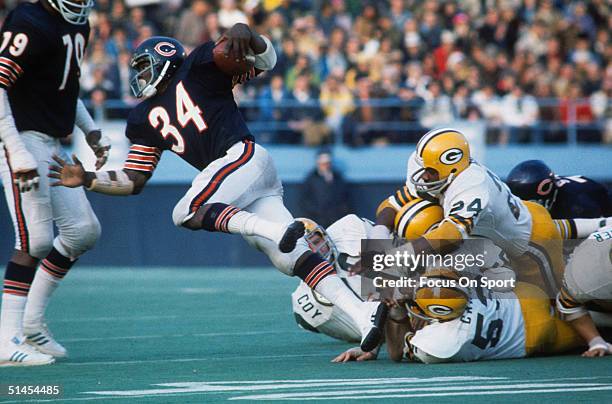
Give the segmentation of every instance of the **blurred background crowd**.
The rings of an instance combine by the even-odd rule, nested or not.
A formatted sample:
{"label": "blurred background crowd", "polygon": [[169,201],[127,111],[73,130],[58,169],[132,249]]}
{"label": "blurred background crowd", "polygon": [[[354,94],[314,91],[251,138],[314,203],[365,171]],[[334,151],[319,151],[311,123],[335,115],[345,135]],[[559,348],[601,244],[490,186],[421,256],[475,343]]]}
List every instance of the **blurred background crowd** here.
{"label": "blurred background crowd", "polygon": [[[132,48],[151,35],[173,35],[190,50],[206,41],[218,39],[233,23],[244,22],[271,38],[279,56],[276,68],[262,78],[235,88],[235,96],[259,141],[273,143],[298,143],[316,145],[338,142],[354,146],[413,142],[429,128],[462,120],[485,122],[488,143],[561,142],[612,142],[612,47],[610,43],[612,16],[609,0],[574,1],[564,0],[399,0],[377,1],[341,0],[96,0],[96,10],[92,17],[92,36],[82,68],[82,95],[99,114],[107,118],[123,118],[134,101],[130,95],[128,64]],[[4,0],[7,9],[12,8],[10,1]]]}

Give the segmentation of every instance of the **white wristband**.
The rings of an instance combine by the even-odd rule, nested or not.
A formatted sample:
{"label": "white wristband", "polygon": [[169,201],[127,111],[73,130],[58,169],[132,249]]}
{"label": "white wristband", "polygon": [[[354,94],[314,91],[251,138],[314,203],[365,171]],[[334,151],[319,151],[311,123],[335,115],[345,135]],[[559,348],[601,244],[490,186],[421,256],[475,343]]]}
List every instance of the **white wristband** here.
{"label": "white wristband", "polygon": [[260,35],[266,44],[266,49],[263,53],[255,55],[255,60],[254,67],[261,70],[266,71],[273,69],[276,64],[277,60],[277,56],[275,50],[271,41],[264,35]]}
{"label": "white wristband", "polygon": [[600,336],[596,336],[598,337],[595,337],[589,341],[589,351],[591,351],[597,349],[603,349],[607,351],[611,350],[610,349],[610,344],[609,344]]}
{"label": "white wristband", "polygon": [[126,196],[132,194],[134,189],[134,183],[122,169],[117,171],[112,171],[94,172],[95,176],[87,190],[110,195],[121,195]]}

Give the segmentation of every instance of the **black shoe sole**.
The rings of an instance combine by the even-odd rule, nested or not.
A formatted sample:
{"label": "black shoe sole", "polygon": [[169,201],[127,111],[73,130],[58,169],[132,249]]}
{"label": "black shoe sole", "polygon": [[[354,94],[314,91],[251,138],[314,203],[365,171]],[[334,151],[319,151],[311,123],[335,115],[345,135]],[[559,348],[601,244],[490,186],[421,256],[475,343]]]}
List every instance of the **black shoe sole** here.
{"label": "black shoe sole", "polygon": [[289,253],[294,250],[295,247],[298,240],[304,236],[305,232],[305,227],[303,222],[299,221],[295,221],[289,225],[282,238],[279,244],[279,248],[282,253]]}
{"label": "black shoe sole", "polygon": [[362,351],[369,352],[375,349],[381,342],[383,337],[383,333],[384,325],[386,321],[388,313],[388,309],[387,304],[381,303],[377,309],[374,320],[374,326],[363,340],[360,347]]}

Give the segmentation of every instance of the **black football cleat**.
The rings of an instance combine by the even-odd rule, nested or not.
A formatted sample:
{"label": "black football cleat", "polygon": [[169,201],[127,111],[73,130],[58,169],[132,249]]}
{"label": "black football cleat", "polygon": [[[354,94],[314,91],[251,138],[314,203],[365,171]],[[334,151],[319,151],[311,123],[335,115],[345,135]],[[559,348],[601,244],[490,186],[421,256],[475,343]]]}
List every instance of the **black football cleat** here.
{"label": "black football cleat", "polygon": [[282,253],[289,253],[294,250],[295,247],[298,240],[304,236],[305,232],[305,226],[303,222],[296,220],[288,226],[279,243],[279,248]]}
{"label": "black football cleat", "polygon": [[378,347],[382,341],[384,327],[388,313],[388,307],[385,303],[381,302],[371,316],[371,326],[365,335],[363,336],[360,347],[363,352],[368,352],[372,351]]}

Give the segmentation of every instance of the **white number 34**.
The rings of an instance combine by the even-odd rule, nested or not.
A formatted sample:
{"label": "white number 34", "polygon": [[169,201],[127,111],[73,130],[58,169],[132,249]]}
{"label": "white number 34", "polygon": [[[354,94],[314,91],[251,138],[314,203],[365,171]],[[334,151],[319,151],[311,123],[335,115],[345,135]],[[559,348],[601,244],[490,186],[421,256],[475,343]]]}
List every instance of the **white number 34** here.
{"label": "white number 34", "polygon": [[[179,82],[176,88],[176,108],[177,120],[183,129],[191,120],[201,134],[207,127],[202,114],[201,109],[194,103],[184,87],[183,83]],[[178,154],[183,154],[185,150],[185,142],[177,127],[171,124],[169,115],[167,111],[164,107],[158,106],[151,110],[148,117],[150,125],[157,129],[161,125],[160,132],[164,139],[169,137],[173,139],[172,151]]]}

